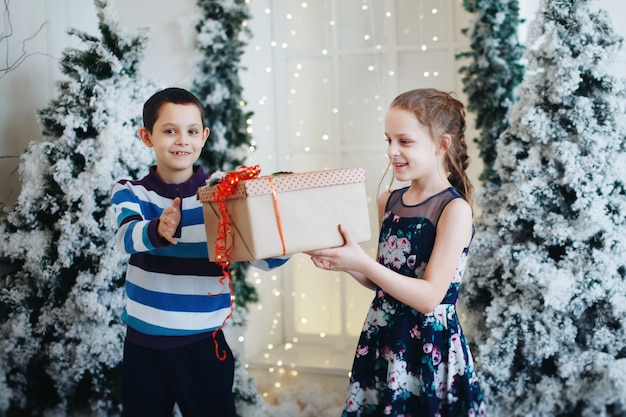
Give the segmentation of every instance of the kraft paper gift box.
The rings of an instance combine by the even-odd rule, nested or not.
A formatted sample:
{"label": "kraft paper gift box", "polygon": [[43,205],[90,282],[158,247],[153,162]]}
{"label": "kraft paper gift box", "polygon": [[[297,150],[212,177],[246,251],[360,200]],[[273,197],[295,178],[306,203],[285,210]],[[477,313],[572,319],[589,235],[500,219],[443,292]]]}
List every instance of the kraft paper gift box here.
{"label": "kraft paper gift box", "polygon": [[[370,223],[365,188],[365,172],[363,168],[348,168],[313,172],[280,174],[249,179],[239,181],[234,187],[232,195],[228,196],[225,203],[230,220],[230,261],[245,261],[269,258],[306,251],[344,245],[337,225],[342,224],[359,244],[371,238]],[[209,259],[215,262],[216,254],[215,242],[218,237],[218,225],[221,215],[215,197],[217,185],[207,186],[198,189],[197,197],[203,204],[203,212],[208,244]]]}

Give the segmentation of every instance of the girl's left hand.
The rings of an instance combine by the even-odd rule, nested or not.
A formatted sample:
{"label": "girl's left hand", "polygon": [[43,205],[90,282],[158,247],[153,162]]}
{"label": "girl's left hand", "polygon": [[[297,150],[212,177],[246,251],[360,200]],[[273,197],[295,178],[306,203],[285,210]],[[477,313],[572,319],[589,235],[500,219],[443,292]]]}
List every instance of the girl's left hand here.
{"label": "girl's left hand", "polygon": [[369,257],[357,242],[353,240],[343,225],[339,225],[339,230],[343,237],[344,241],[344,245],[339,247],[304,252],[311,257],[311,259],[316,266],[322,269],[337,271],[358,271],[360,266],[364,265],[364,258],[370,259]]}

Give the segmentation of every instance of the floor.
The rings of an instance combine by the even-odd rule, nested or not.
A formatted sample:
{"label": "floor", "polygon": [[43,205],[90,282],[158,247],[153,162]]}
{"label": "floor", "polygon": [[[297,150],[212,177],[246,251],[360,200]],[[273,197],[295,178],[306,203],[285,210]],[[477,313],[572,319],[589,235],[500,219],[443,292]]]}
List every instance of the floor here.
{"label": "floor", "polygon": [[341,415],[349,378],[349,370],[352,360],[353,352],[329,352],[316,346],[297,345],[297,347],[288,351],[282,351],[271,355],[265,354],[258,357],[248,358],[248,375],[254,379],[259,391],[270,405],[278,407],[269,412],[275,417],[289,416],[289,410],[293,411],[294,404],[298,407],[298,417],[312,417],[337,416]]}

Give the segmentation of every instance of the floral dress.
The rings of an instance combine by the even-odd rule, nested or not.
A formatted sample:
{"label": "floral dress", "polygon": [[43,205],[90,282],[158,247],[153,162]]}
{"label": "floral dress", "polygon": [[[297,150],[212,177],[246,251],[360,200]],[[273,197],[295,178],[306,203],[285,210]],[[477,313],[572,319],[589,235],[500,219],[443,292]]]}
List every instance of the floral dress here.
{"label": "floral dress", "polygon": [[[448,290],[440,305],[432,313],[424,314],[398,301],[381,289],[377,288],[360,336],[353,365],[343,416],[396,416],[400,417],[445,416],[486,416],[482,394],[468,347],[455,308],[469,249],[465,247]],[[446,204],[456,198],[463,198],[455,189],[449,188],[414,206],[403,205],[402,197],[407,188],[391,193],[383,218],[379,243],[378,262],[401,274],[421,279],[433,248],[437,222]]]}

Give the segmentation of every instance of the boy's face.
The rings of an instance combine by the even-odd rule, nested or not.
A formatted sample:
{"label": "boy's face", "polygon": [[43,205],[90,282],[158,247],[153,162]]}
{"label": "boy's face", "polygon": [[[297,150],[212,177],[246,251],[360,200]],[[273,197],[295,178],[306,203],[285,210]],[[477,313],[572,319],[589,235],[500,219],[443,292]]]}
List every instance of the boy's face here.
{"label": "boy's face", "polygon": [[160,107],[158,116],[151,133],[144,127],[140,128],[139,135],[145,145],[154,149],[157,168],[157,175],[167,183],[183,183],[193,176],[193,165],[197,160],[209,134],[209,129],[203,127],[199,109],[194,104],[183,104],[165,103]]}

